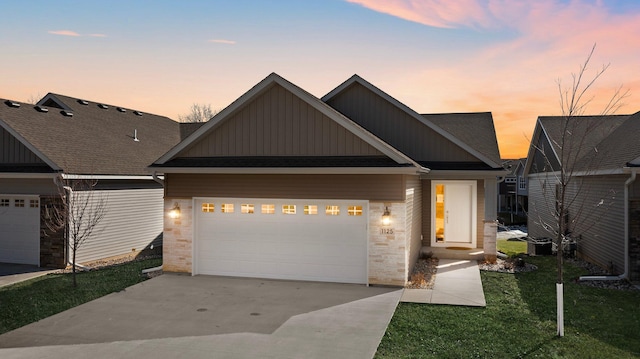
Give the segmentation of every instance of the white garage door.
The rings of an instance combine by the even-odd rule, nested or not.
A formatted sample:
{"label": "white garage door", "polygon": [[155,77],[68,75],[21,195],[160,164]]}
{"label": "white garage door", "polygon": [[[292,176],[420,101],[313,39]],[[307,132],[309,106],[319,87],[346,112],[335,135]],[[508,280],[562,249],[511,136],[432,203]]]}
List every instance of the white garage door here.
{"label": "white garage door", "polygon": [[245,199],[229,198],[195,199],[194,205],[196,238],[194,272],[200,274],[355,283],[367,283],[367,241],[368,201],[321,200]]}
{"label": "white garage door", "polygon": [[0,195],[0,262],[39,265],[40,245],[40,205],[38,196]]}

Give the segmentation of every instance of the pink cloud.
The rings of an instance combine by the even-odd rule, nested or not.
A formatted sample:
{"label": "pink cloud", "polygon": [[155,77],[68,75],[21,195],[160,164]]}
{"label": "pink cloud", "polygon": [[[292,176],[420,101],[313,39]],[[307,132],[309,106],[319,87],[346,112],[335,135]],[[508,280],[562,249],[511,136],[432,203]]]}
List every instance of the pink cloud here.
{"label": "pink cloud", "polygon": [[223,39],[211,39],[213,40],[208,40],[208,42],[213,43],[226,44],[231,45],[235,45],[236,43],[236,41]]}
{"label": "pink cloud", "polygon": [[77,37],[82,36],[76,32],[69,30],[51,30],[47,32],[54,35],[69,36]]}
{"label": "pink cloud", "polygon": [[108,36],[104,34],[100,34],[96,33],[94,34],[90,34],[86,36],[93,37],[101,37],[103,38]]}

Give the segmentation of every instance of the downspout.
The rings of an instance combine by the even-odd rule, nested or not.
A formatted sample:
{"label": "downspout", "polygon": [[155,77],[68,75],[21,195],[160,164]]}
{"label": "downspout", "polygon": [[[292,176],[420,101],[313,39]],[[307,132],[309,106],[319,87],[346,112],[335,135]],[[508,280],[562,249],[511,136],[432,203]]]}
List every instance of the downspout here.
{"label": "downspout", "polygon": [[[69,186],[65,186],[60,180],[61,176],[54,176],[54,184],[59,187],[62,187],[66,193],[67,199],[66,197],[67,204],[66,208],[69,209],[69,205],[68,204],[70,199],[73,194],[73,189]],[[65,237],[67,242],[66,247],[69,248],[69,244],[68,242],[69,238],[69,234],[68,223],[66,223],[65,228]],[[73,265],[69,258],[69,251],[66,251],[65,256],[65,262],[69,265]],[[83,270],[88,270],[91,268],[76,263],[75,266]]]}
{"label": "downspout", "polygon": [[620,275],[614,276],[583,276],[579,277],[579,281],[599,280],[603,281],[612,280],[620,280],[628,278],[629,268],[629,199],[629,189],[630,185],[634,183],[636,179],[636,170],[634,167],[631,171],[631,176],[625,181],[624,194],[624,264],[624,273]]}
{"label": "downspout", "polygon": [[164,180],[160,179],[157,175],[157,171],[153,171],[152,176],[153,180],[155,181],[164,187]]}

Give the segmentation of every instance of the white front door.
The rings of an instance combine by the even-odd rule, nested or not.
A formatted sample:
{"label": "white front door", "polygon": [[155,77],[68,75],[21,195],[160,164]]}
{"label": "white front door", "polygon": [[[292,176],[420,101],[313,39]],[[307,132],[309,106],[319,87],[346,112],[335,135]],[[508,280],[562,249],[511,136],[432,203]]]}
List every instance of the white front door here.
{"label": "white front door", "polygon": [[477,190],[477,181],[432,181],[432,222],[431,245],[443,247],[452,246],[458,246],[470,248],[475,248],[476,244]]}

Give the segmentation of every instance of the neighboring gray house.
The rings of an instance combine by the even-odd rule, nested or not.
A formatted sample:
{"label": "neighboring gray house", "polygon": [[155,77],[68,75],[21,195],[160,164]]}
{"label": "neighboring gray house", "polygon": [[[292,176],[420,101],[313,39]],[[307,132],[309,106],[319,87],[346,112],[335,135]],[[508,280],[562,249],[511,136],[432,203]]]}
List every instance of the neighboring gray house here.
{"label": "neighboring gray house", "polygon": [[404,285],[421,250],[441,250],[440,255],[463,253],[468,258],[484,255],[495,256],[497,177],[503,174],[491,113],[420,115],[356,74],[320,99],[275,74],[271,74],[153,163],[150,169],[165,176],[165,225],[163,249],[163,270],[187,273],[395,285]]}
{"label": "neighboring gray house", "polygon": [[503,165],[509,172],[499,184],[498,197],[498,211],[520,215],[526,215],[528,204],[527,178],[524,174],[526,158],[519,159],[507,159],[503,160]]}
{"label": "neighboring gray house", "polygon": [[[558,226],[554,224],[553,213],[555,207],[557,176],[560,163],[570,163],[576,170],[571,174],[574,179],[568,191],[575,200],[569,205],[568,224],[571,237],[577,239],[577,255],[614,273],[640,281],[640,181],[635,180],[640,162],[640,112],[632,115],[578,116],[567,120],[563,117],[538,117],[527,160],[525,172],[528,176],[529,200],[528,231],[531,238],[554,237],[544,228],[545,224],[552,230]],[[579,139],[570,145],[561,146],[563,135]]]}
{"label": "neighboring gray house", "polygon": [[[46,208],[60,200],[57,184],[60,179],[70,180],[97,179],[96,193],[105,194],[107,198],[106,214],[91,238],[77,252],[77,263],[140,251],[154,244],[160,244],[163,225],[163,186],[153,179],[146,167],[161,155],[180,141],[180,125],[169,118],[90,101],[49,93],[35,105],[0,99],[0,262],[19,263],[57,267],[65,266],[69,257],[64,231],[50,233],[42,218]],[[84,195],[75,191],[74,196]]]}

